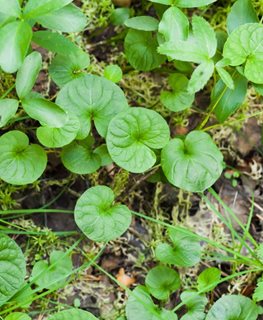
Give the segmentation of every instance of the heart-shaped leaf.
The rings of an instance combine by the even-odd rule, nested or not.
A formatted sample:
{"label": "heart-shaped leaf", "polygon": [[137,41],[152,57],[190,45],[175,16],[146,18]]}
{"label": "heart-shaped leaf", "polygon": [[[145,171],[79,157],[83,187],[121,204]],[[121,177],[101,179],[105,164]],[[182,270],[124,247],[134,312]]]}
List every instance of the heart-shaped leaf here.
{"label": "heart-shaped leaf", "polygon": [[126,206],[114,203],[114,194],[112,190],[105,186],[97,186],[89,189],[85,192],[82,195],[78,200],[76,205],[74,214],[76,223],[83,233],[90,239],[94,241],[101,242],[113,240],[121,236],[128,228],[131,222],[131,212]]}
{"label": "heart-shaped leaf", "polygon": [[147,277],[146,275],[145,283],[150,293],[157,299],[162,300],[166,300],[169,298],[170,294],[176,291],[180,286],[180,278],[178,272],[168,267],[164,266],[156,266],[148,272]]}
{"label": "heart-shaped leaf", "polygon": [[250,299],[244,296],[238,295],[227,295],[222,297],[218,300],[216,302],[209,311],[207,315],[206,320],[230,320],[234,319],[243,320],[257,320],[259,313],[259,307]]}
{"label": "heart-shaped leaf", "polygon": [[41,23],[45,28],[52,29],[57,31],[66,32],[77,32],[82,31],[85,27],[87,22],[86,17],[78,7],[72,4],[70,4],[60,9],[41,16],[37,18],[37,22]]}
{"label": "heart-shaped leaf", "polygon": [[156,36],[150,32],[135,30],[130,29],[127,34],[124,42],[125,52],[128,61],[131,65],[134,68],[141,71],[149,71],[158,67],[165,61],[165,57],[161,55],[157,52],[157,48],[158,44]]}
{"label": "heart-shaped leaf", "polygon": [[30,95],[22,100],[22,105],[27,114],[32,118],[38,121],[47,126],[55,128],[60,128],[68,121],[68,116],[66,112],[56,104],[50,101],[34,95]]}
{"label": "heart-shaped leaf", "polygon": [[56,102],[65,110],[78,116],[81,124],[81,129],[78,138],[83,139],[89,135],[92,119],[94,122],[97,130],[101,136],[105,137],[107,132],[109,121],[117,114],[127,109],[128,105],[123,92],[119,87],[107,79],[93,75],[86,75],[82,77],[74,80],[64,86],[58,94]]}
{"label": "heart-shaped leaf", "polygon": [[33,87],[40,71],[42,66],[42,58],[40,53],[35,51],[26,57],[22,65],[18,71],[16,78],[16,90],[18,95],[20,99],[24,98],[27,94],[29,94]]}
{"label": "heart-shaped leaf", "polygon": [[53,251],[50,256],[50,264],[46,261],[40,261],[36,262],[33,268],[31,276],[31,281],[35,284],[42,289],[56,289],[64,286],[66,282],[67,278],[72,270],[72,262],[70,257],[66,255],[64,251]]}
{"label": "heart-shaped leaf", "polygon": [[34,144],[29,145],[29,140],[27,136],[23,133],[15,130],[16,131],[10,131],[6,133],[0,137],[0,178],[8,183],[18,185],[23,185],[31,183],[35,181],[41,176],[44,171],[46,167],[47,161],[47,157],[45,152],[41,146]]}
{"label": "heart-shaped leaf", "polygon": [[27,22],[21,21],[14,21],[16,22],[11,22],[7,24],[0,29],[0,65],[3,70],[8,73],[13,73],[17,71],[21,66],[26,55],[29,47],[32,36],[32,30],[30,26]]}
{"label": "heart-shaped leaf", "polygon": [[88,320],[98,320],[98,318],[97,318],[90,313],[89,312],[78,309],[68,309],[70,310],[65,310],[57,313],[49,317],[48,320]]}
{"label": "heart-shaped leaf", "polygon": [[90,63],[89,55],[81,50],[65,55],[58,54],[53,60],[49,68],[49,72],[52,79],[57,85],[61,87],[71,81],[84,75],[82,71],[88,67]]}
{"label": "heart-shaped leaf", "polygon": [[13,99],[1,99],[0,102],[0,127],[2,127],[6,125],[9,121],[11,119],[14,117],[17,111],[19,103],[17,100]]}
{"label": "heart-shaped leaf", "polygon": [[59,148],[69,144],[70,143],[75,139],[80,128],[80,124],[78,119],[75,115],[70,115],[67,121],[63,127],[59,128],[54,128],[46,126],[39,127],[36,132],[38,140],[40,141],[40,143],[47,147],[52,148]]}
{"label": "heart-shaped leaf", "polygon": [[189,81],[187,77],[179,73],[174,73],[169,76],[168,81],[170,87],[175,91],[171,92],[167,91],[162,91],[160,97],[161,101],[165,107],[172,111],[177,112],[184,110],[190,107],[191,107],[195,97],[194,94],[187,92],[187,88]]}
{"label": "heart-shaped leaf", "polygon": [[153,166],[156,161],[156,155],[152,149],[161,149],[168,143],[170,134],[169,133],[169,128],[165,120],[157,112],[142,108],[136,107],[128,109],[125,113],[118,114],[110,123],[107,135],[107,144],[110,155],[116,164],[130,172],[138,173],[146,171]]}
{"label": "heart-shaped leaf", "polygon": [[133,29],[145,31],[156,31],[158,28],[159,21],[156,19],[150,16],[138,16],[136,17],[131,18],[127,20],[126,20],[124,24],[128,27]]}
{"label": "heart-shaped leaf", "polygon": [[72,2],[72,0],[40,0],[42,1],[29,0],[26,5],[24,9],[24,18],[29,19],[38,17],[49,13],[53,11],[58,10],[62,8]]}
{"label": "heart-shaped leaf", "polygon": [[263,59],[263,46],[261,45],[263,41],[263,26],[258,23],[249,23],[240,26],[233,31],[228,38],[224,46],[223,54],[224,58],[229,60],[229,64],[232,66],[236,66],[241,65],[245,63],[244,74],[248,80],[258,84],[263,84],[263,71],[262,67]]}
{"label": "heart-shaped leaf", "polygon": [[173,245],[166,243],[162,243],[157,246],[156,251],[156,258],[160,261],[164,263],[175,265],[181,267],[188,267],[193,266],[200,261],[201,253],[201,248],[199,242],[192,236],[188,235],[181,231],[170,229],[169,228],[168,233]]}
{"label": "heart-shaped leaf", "polygon": [[199,320],[204,320],[205,315],[204,311],[206,305],[208,301],[206,297],[203,295],[198,294],[197,292],[191,291],[186,291],[182,293],[180,297],[182,301],[186,306],[187,308],[187,313],[180,319],[183,320],[194,320],[192,319]]}
{"label": "heart-shaped leaf", "polygon": [[[197,281],[198,285],[197,287],[198,291],[207,292],[212,291],[217,285],[221,278],[221,272],[218,268],[212,267],[210,268],[208,268],[201,272],[201,273],[198,277]],[[209,286],[210,286],[209,289],[205,289]]]}
{"label": "heart-shaped leaf", "polygon": [[186,136],[185,140],[178,138],[172,139],[162,151],[161,158],[162,167],[165,175],[171,184],[172,184],[179,188],[192,192],[201,192],[213,185],[220,176],[223,170],[223,156],[208,134],[200,131],[192,131]]}
{"label": "heart-shaped leaf", "polygon": [[11,239],[6,235],[0,234],[0,259],[1,271],[0,294],[0,307],[15,294],[19,290],[23,283],[26,273],[26,265],[24,256],[20,248],[15,241]]}
{"label": "heart-shaped leaf", "polygon": [[19,312],[15,312],[13,313],[8,315],[5,319],[6,320],[31,320],[31,317],[30,317],[24,313]]}
{"label": "heart-shaped leaf", "polygon": [[96,148],[93,152],[92,146],[93,145],[89,143],[88,139],[83,139],[85,140],[71,142],[71,144],[63,148],[61,156],[62,162],[65,167],[70,171],[74,173],[81,174],[88,174],[92,173],[96,171],[100,168],[101,164],[101,160],[100,156],[96,152]]}

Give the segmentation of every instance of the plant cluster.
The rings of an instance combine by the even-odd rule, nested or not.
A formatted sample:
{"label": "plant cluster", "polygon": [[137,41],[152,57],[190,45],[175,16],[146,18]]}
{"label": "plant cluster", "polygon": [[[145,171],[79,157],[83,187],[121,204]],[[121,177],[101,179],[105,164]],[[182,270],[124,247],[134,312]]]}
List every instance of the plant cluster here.
{"label": "plant cluster", "polygon": [[[260,273],[263,269],[262,245],[258,244],[249,232],[249,224],[244,227],[229,207],[225,208],[242,230],[242,235],[234,229],[230,221],[217,210],[203,191],[208,190],[220,203],[220,199],[211,188],[221,175],[225,167],[223,155],[209,134],[208,120],[214,115],[220,124],[226,121],[243,103],[249,86],[253,86],[259,96],[263,91],[263,27],[250,0],[236,0],[227,17],[227,32],[214,30],[207,20],[194,13],[190,19],[186,9],[216,4],[216,0],[152,0],[148,2],[155,8],[156,16],[137,16],[129,18],[130,9],[116,9],[112,18],[113,24],[126,26],[124,44],[125,55],[130,65],[138,71],[150,71],[158,68],[167,61],[172,68],[168,81],[168,88],[161,92],[160,101],[169,111],[177,113],[191,108],[197,93],[213,81],[210,105],[208,111],[197,127],[187,134],[171,136],[172,128],[168,120],[155,111],[148,108],[130,106],[123,91],[117,83],[122,80],[122,71],[116,64],[105,67],[104,76],[97,76],[86,71],[90,64],[90,55],[63,34],[82,31],[87,24],[86,17],[80,9],[69,0],[14,0],[0,1],[0,67],[6,73],[14,74],[15,84],[0,99],[0,126],[3,130],[0,140],[0,179],[10,185],[26,185],[36,182],[45,172],[48,161],[48,154],[54,149],[59,150],[62,164],[71,173],[81,175],[93,174],[101,167],[113,164],[133,174],[158,173],[157,181],[167,182],[179,189],[200,194],[230,231],[233,237],[240,245],[233,248],[196,234],[184,227],[171,225],[134,211],[116,200],[112,189],[104,185],[97,185],[86,190],[77,201],[74,212],[74,218],[78,227],[88,239],[106,245],[128,231],[133,215],[160,224],[167,229],[167,240],[157,244],[154,257],[158,264],[148,272],[144,283],[131,290],[124,286],[128,296],[125,315],[128,320],[178,320],[177,311],[185,305],[186,313],[179,319],[212,320],[257,320],[263,309],[256,303],[263,300],[263,280],[259,280],[253,299],[240,295],[224,295],[208,308],[207,294],[219,284],[243,274]],[[51,253],[49,263],[40,260],[35,264],[29,279],[25,282],[26,266],[24,255],[15,241],[6,235],[0,233],[0,303],[5,320],[27,320],[31,319],[26,313],[12,311],[25,307],[36,298],[35,293],[42,290],[46,294],[64,286],[71,275],[77,272],[73,267],[70,254],[78,242],[67,252],[55,250]],[[165,306],[172,294],[181,288],[180,269],[194,266],[203,259],[232,262],[247,269],[222,278],[220,269],[213,267],[202,270],[193,289],[181,291],[180,297],[181,303],[170,309]],[[52,61],[48,68],[49,75],[58,88],[55,98],[50,99],[33,90],[43,64],[41,54],[30,46],[32,42],[52,53]],[[49,320],[98,319],[90,313],[76,308],[62,311],[50,316]],[[15,124],[29,120],[37,126],[34,136],[28,134],[26,126],[22,129]],[[105,273],[96,263],[97,255],[80,268],[86,268],[93,265]],[[213,253],[207,254],[204,243],[214,248]],[[11,98],[6,97],[14,88],[15,92]],[[247,250],[247,254],[242,253],[242,248]]]}

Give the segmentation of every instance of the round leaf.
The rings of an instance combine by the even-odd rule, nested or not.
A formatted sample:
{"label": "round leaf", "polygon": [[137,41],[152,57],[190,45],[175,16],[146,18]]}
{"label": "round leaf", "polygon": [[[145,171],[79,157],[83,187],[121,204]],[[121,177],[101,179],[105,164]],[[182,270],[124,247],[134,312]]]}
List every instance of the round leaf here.
{"label": "round leaf", "polygon": [[5,319],[6,320],[31,320],[31,318],[27,315],[24,313],[19,312],[15,312],[13,313],[8,315]]}
{"label": "round leaf", "polygon": [[65,55],[58,54],[53,60],[49,68],[49,72],[52,79],[57,85],[61,87],[71,81],[84,75],[82,71],[88,67],[90,63],[89,55],[81,50]]}
{"label": "round leaf", "polygon": [[13,22],[10,22],[0,29],[0,65],[3,70],[8,73],[13,73],[17,71],[21,66],[26,55],[29,47],[32,36],[32,30],[30,26],[27,22],[21,21],[17,21]]}
{"label": "round leaf", "polygon": [[[217,285],[221,278],[221,272],[218,268],[212,267],[210,268],[208,268],[201,272],[201,273],[198,277],[197,281],[198,285],[198,291],[207,292],[212,291]],[[205,288],[209,286],[211,287],[208,289]]]}
{"label": "round leaf", "polygon": [[158,30],[158,26],[159,22],[158,20],[152,17],[148,16],[138,16],[129,19],[125,21],[125,25],[130,28],[138,30],[147,31],[154,31]]}
{"label": "round leaf", "polygon": [[65,167],[70,171],[77,174],[88,174],[92,173],[96,171],[100,168],[101,164],[101,160],[99,155],[94,151],[92,149],[86,142],[86,140],[79,141],[75,141],[69,145],[63,148],[61,156],[62,162]]}
{"label": "round leaf", "polygon": [[57,313],[56,314],[49,317],[48,320],[76,320],[74,319],[81,320],[98,320],[98,318],[97,318],[90,313],[89,312],[78,309],[70,309],[68,310],[67,310]]}
{"label": "round leaf", "polygon": [[137,108],[131,108],[127,111],[116,116],[111,122],[108,129],[107,140],[108,149],[112,159],[116,162],[116,164],[130,172],[138,173],[146,171],[153,166],[156,161],[156,155],[152,149],[161,149],[169,142],[169,128],[165,120],[157,112],[143,108],[135,107]]}
{"label": "round leaf", "polygon": [[15,241],[14,241],[7,236],[0,233],[0,259],[1,271],[0,294],[0,306],[4,304],[8,300],[19,290],[23,283],[26,273],[26,266],[25,259],[21,250]]}
{"label": "round leaf", "polygon": [[238,295],[228,295],[222,297],[214,304],[210,310],[207,315],[206,320],[231,320],[235,319],[242,320],[258,320],[259,309],[257,305],[250,299],[244,296]]}
{"label": "round leaf", "polygon": [[17,100],[13,99],[1,99],[0,102],[0,127],[2,127],[6,125],[9,121],[11,119],[14,117],[17,111],[19,103]]}
{"label": "round leaf", "polygon": [[157,299],[162,300],[166,300],[169,298],[170,294],[176,291],[180,286],[180,278],[178,272],[168,267],[164,266],[157,266],[150,270],[146,277],[145,282],[146,285],[150,293]]}
{"label": "round leaf", "polygon": [[75,220],[78,226],[85,235],[91,240],[100,242],[113,240],[121,236],[128,228],[131,222],[131,212],[126,206],[118,204],[114,204],[114,194],[112,190],[105,186],[97,186],[89,189],[78,199],[75,209]]}
{"label": "round leaf", "polygon": [[39,145],[33,144],[29,145],[29,140],[27,136],[23,133],[19,131],[11,131],[6,133],[0,137],[0,178],[10,184],[23,185],[31,183],[35,181],[41,176],[44,171],[46,167],[47,161],[47,157],[45,151]]}
{"label": "round leaf", "polygon": [[18,71],[16,78],[16,90],[19,97],[21,99],[26,96],[30,92],[34,85],[42,66],[42,58],[40,53],[35,51],[26,57],[22,65]]}
{"label": "round leaf", "polygon": [[79,121],[77,117],[73,115],[71,115],[68,119],[64,126],[60,128],[54,128],[46,126],[41,127],[37,128],[36,134],[38,139],[40,143],[47,147],[52,148],[59,148],[69,144],[70,143],[75,139],[79,130],[80,126],[80,125]]}
{"label": "round leaf", "polygon": [[208,134],[200,131],[193,131],[188,134],[184,140],[177,138],[170,141],[166,147],[162,150],[161,159],[162,167],[165,175],[170,182],[172,184],[179,188],[192,192],[201,192],[213,185],[220,176],[223,169],[223,156]]}
{"label": "round leaf", "polygon": [[32,118],[40,122],[45,125],[52,127],[59,128],[63,126],[68,121],[68,116],[66,112],[56,104],[52,102],[41,97],[36,97],[31,95],[22,100],[22,105],[27,114]]}
{"label": "round leaf", "polygon": [[81,124],[81,131],[78,138],[83,139],[88,136],[91,126],[91,121],[94,120],[95,126],[101,136],[105,137],[110,120],[117,114],[127,109],[128,107],[127,101],[121,89],[113,83],[105,78],[92,75],[86,75],[77,79],[76,79],[65,85],[59,93],[56,102],[62,107],[70,113],[72,113],[78,116]]}
{"label": "round leaf", "polygon": [[229,59],[229,64],[232,66],[237,66],[245,63],[244,73],[247,79],[255,83],[259,84],[263,84],[263,71],[262,67],[263,55],[263,46],[259,44],[263,43],[263,26],[258,23],[247,23],[237,28],[231,33],[226,42],[224,48],[223,54],[224,58]]}
{"label": "round leaf", "polygon": [[105,68],[104,73],[104,77],[109,80],[115,83],[119,82],[122,78],[122,72],[121,68],[117,65],[109,65]]}
{"label": "round leaf", "polygon": [[157,48],[158,44],[156,37],[150,32],[141,31],[135,30],[129,30],[124,42],[125,49],[125,53],[128,61],[132,66],[134,68],[141,71],[149,71],[158,67],[165,61],[165,57],[161,55],[157,52]]}
{"label": "round leaf", "polygon": [[67,277],[68,277],[72,270],[72,262],[70,257],[65,255],[64,251],[53,251],[50,256],[50,266],[47,261],[40,261],[36,262],[33,268],[31,276],[31,281],[41,288],[50,289],[56,289],[65,285]]}

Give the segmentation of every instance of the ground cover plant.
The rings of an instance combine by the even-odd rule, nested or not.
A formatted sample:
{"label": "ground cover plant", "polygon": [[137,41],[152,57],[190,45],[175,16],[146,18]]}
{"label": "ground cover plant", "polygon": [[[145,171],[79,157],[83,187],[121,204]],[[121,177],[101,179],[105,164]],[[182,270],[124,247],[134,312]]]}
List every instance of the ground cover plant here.
{"label": "ground cover plant", "polygon": [[0,129],[0,320],[65,320],[69,319],[150,320],[250,320],[263,319],[263,244],[263,183],[262,95],[263,91],[263,3],[259,0],[147,0],[143,1],[107,0],[27,0],[0,1]]}

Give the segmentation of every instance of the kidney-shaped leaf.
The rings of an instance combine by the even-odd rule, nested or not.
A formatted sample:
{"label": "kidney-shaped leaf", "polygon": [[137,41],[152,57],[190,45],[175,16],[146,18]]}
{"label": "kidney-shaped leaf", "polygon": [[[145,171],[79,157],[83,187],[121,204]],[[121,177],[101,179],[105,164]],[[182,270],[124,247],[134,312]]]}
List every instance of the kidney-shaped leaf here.
{"label": "kidney-shaped leaf", "polygon": [[121,89],[113,83],[105,78],[93,75],[87,75],[74,80],[64,86],[59,93],[56,102],[62,107],[70,113],[72,113],[79,117],[81,126],[79,138],[83,139],[88,136],[91,126],[91,121],[94,120],[95,126],[101,136],[105,137],[110,120],[117,114],[127,109],[128,107],[127,101]]}
{"label": "kidney-shaped leaf", "polygon": [[0,29],[0,65],[3,70],[8,73],[12,73],[17,71],[20,66],[21,66],[26,55],[29,47],[32,36],[32,30],[29,24],[23,21],[16,21],[7,24]]}
{"label": "kidney-shaped leaf", "polygon": [[161,55],[157,52],[157,48],[158,44],[156,36],[150,32],[135,30],[130,29],[127,34],[124,45],[125,49],[125,54],[129,63],[130,63],[132,67],[138,70],[143,71],[149,71],[158,67],[165,61],[165,57]]}
{"label": "kidney-shaped leaf", "polygon": [[10,119],[12,119],[15,115],[17,111],[19,103],[18,100],[12,99],[1,99],[0,102],[0,127],[2,127],[6,125]]}
{"label": "kidney-shaped leaf", "polygon": [[263,71],[262,67],[263,59],[263,26],[258,23],[249,23],[240,26],[231,33],[226,42],[224,47],[223,54],[224,58],[228,59],[231,66],[236,66],[241,65],[245,63],[244,73],[247,79],[255,83],[259,84],[263,84]]}
{"label": "kidney-shaped leaf", "polygon": [[33,268],[31,276],[31,281],[41,288],[52,289],[56,289],[65,285],[67,277],[68,277],[72,270],[72,262],[71,257],[67,256],[64,251],[53,251],[50,256],[50,266],[47,261],[40,261],[36,262]]}
{"label": "kidney-shaped leaf", "polygon": [[169,298],[170,294],[176,291],[180,286],[180,278],[178,272],[166,266],[156,266],[148,272],[147,277],[146,275],[145,283],[150,293],[157,299],[162,300],[166,300]]}
{"label": "kidney-shaped leaf", "polygon": [[24,282],[24,278],[26,274],[26,268],[25,259],[21,250],[14,240],[10,239],[7,235],[0,234],[0,263],[1,269],[0,273],[1,277],[0,286],[0,306],[4,304],[8,300],[18,291]]}
{"label": "kidney-shaped leaf", "polygon": [[216,302],[209,311],[207,315],[206,320],[231,320],[235,319],[242,320],[257,320],[259,312],[259,307],[250,299],[244,296],[238,295],[227,295],[222,297],[218,300]]}
{"label": "kidney-shaped leaf", "polygon": [[114,203],[114,194],[112,190],[105,186],[97,186],[91,188],[84,192],[77,202],[74,213],[76,222],[78,226],[87,237],[94,241],[100,242],[113,240],[119,237],[127,230],[131,222],[131,212],[126,206]]}
{"label": "kidney-shaped leaf", "polygon": [[162,151],[161,159],[162,167],[166,177],[170,182],[172,184],[179,188],[192,192],[201,192],[213,185],[220,176],[223,169],[223,156],[208,134],[200,131],[193,131],[188,134],[184,140],[178,138],[172,139]]}
{"label": "kidney-shaped leaf", "polygon": [[49,317],[48,320],[88,320],[99,320],[89,312],[78,309],[68,309],[70,310],[65,310],[57,313]]}
{"label": "kidney-shaped leaf", "polygon": [[181,267],[188,267],[192,266],[196,264],[200,261],[201,253],[201,248],[198,240],[197,240],[192,236],[188,235],[181,231],[177,230],[169,229],[169,236],[173,244],[173,245],[166,243],[162,243],[157,246],[156,251],[156,256],[158,260],[164,263],[175,265]]}
{"label": "kidney-shaped leaf", "polygon": [[51,127],[58,128],[62,127],[68,121],[68,116],[66,112],[56,104],[39,96],[31,95],[22,100],[22,105],[27,114],[32,118],[39,121],[43,124]]}
{"label": "kidney-shaped leaf", "polygon": [[31,316],[30,318],[27,314],[19,312],[15,312],[13,313],[8,315],[5,319],[6,320],[31,320]]}
{"label": "kidney-shaped leaf", "polygon": [[111,122],[108,129],[107,140],[107,144],[110,155],[117,165],[131,172],[138,173],[146,171],[153,166],[156,161],[156,155],[152,149],[160,149],[168,143],[169,139],[169,128],[165,120],[157,112],[143,108],[135,107],[129,109],[129,110],[116,116]]}
{"label": "kidney-shaped leaf", "polygon": [[16,78],[16,90],[18,95],[20,99],[24,98],[30,92],[34,85],[42,66],[42,58],[40,53],[35,51],[34,51],[26,57],[22,65],[18,71]]}
{"label": "kidney-shaped leaf", "polygon": [[35,181],[41,176],[44,171],[46,167],[47,161],[47,157],[45,152],[41,146],[34,144],[29,145],[29,140],[27,136],[23,133],[15,130],[16,131],[10,131],[6,133],[0,137],[0,178],[10,184],[23,185],[31,183]]}

